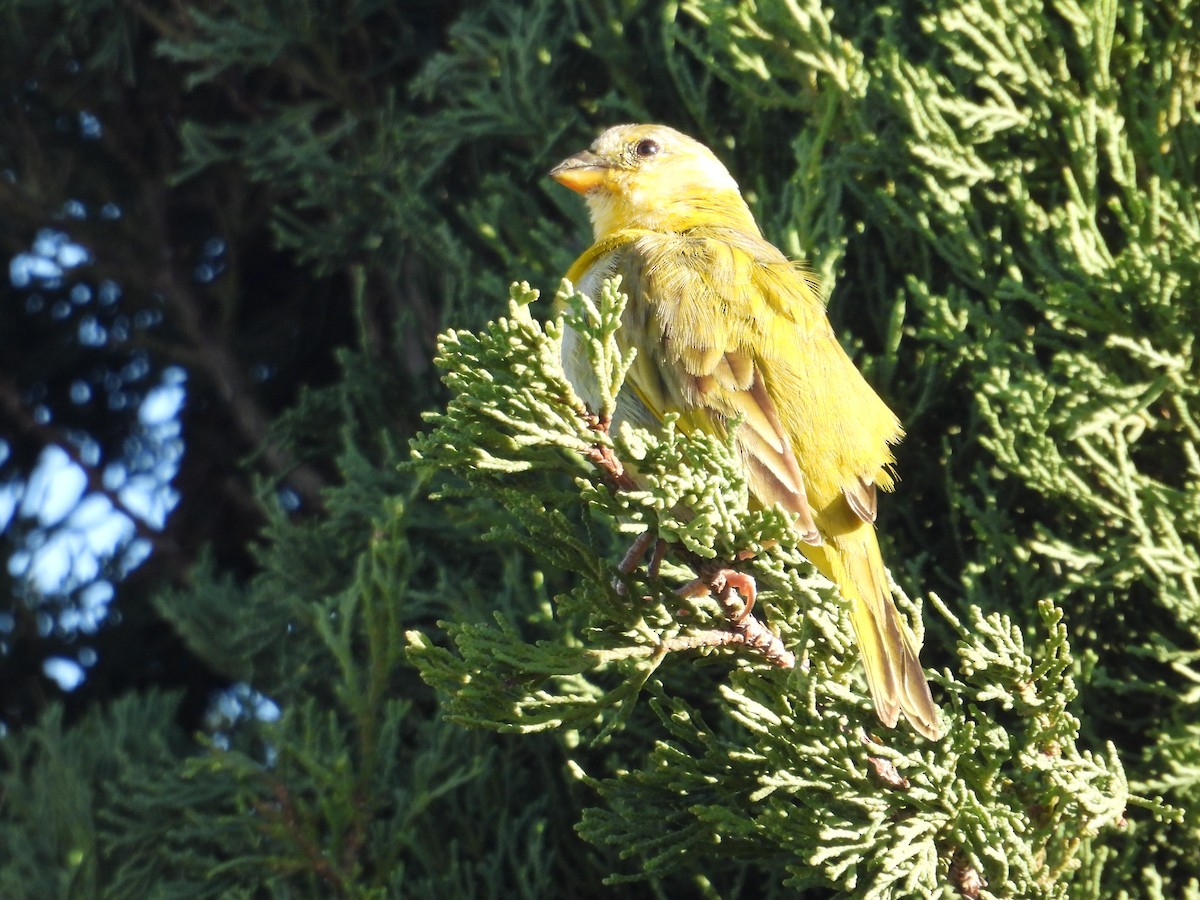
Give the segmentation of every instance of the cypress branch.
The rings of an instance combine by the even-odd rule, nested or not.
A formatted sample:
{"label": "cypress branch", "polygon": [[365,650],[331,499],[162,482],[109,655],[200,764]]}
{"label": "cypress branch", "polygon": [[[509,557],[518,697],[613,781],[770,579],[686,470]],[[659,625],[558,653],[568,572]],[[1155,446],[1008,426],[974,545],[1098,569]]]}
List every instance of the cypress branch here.
{"label": "cypress branch", "polygon": [[[435,428],[413,442],[415,466],[436,466],[504,505],[540,558],[579,574],[575,587],[556,598],[558,626],[534,642],[499,614],[494,625],[445,625],[449,647],[438,647],[427,633],[409,632],[409,658],[446,697],[448,715],[464,724],[517,732],[564,730],[598,741],[636,720],[638,696],[646,696],[658,723],[639,767],[585,776],[605,800],[605,808],[586,810],[580,832],[590,841],[639,856],[643,878],[684,871],[700,853],[720,865],[771,858],[784,867],[792,888],[822,882],[861,896],[902,896],[982,877],[999,896],[1062,896],[1062,875],[1073,870],[1082,844],[1121,820],[1131,797],[1113,747],[1099,756],[1078,748],[1079,721],[1066,711],[1075,697],[1071,653],[1061,609],[1047,601],[1040,603],[1041,635],[1031,640],[1006,616],[973,610],[965,626],[935,597],[930,598],[959,635],[959,674],[938,676],[952,708],[947,739],[920,749],[904,730],[880,736],[859,674],[849,624],[834,591],[804,562],[785,518],[776,510],[753,510],[730,444],[681,435],[669,417],[658,435],[627,427],[610,437],[570,392],[558,363],[559,320],[538,326],[527,313],[532,291],[515,285],[507,317],[475,335],[456,334],[444,341],[438,363],[453,394],[445,412],[429,416]],[[774,670],[746,653],[731,657],[715,690],[696,690],[694,650],[733,646],[729,608],[673,591],[668,578],[606,560],[589,522],[599,518],[612,533],[652,533],[671,542],[674,561],[711,576],[713,560],[737,560],[764,585],[761,605],[781,643],[806,661],[804,669]],[[625,299],[610,284],[594,306],[559,298],[589,343],[597,379],[615,393],[628,362],[610,348]],[[617,486],[610,467],[578,468],[596,443],[637,464],[639,487]],[[572,478],[577,493],[553,484],[563,475]],[[555,508],[537,498],[549,484]]]}

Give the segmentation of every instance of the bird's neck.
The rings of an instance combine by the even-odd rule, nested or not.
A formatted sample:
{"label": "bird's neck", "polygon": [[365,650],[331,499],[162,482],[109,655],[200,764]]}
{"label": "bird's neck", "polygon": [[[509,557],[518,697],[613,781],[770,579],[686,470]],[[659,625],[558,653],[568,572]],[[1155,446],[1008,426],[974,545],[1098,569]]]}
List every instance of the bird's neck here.
{"label": "bird's neck", "polygon": [[736,190],[696,191],[667,198],[641,196],[635,191],[625,193],[597,192],[587,197],[596,238],[599,242],[624,230],[637,229],[676,234],[700,226],[717,226],[760,235],[760,231],[742,197]]}

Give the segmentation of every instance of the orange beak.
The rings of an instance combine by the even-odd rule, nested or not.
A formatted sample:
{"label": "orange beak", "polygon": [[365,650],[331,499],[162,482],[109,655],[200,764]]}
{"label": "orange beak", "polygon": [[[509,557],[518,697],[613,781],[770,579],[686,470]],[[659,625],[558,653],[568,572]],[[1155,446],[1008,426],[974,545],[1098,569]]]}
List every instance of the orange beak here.
{"label": "orange beak", "polygon": [[584,194],[599,186],[607,179],[609,166],[598,156],[590,151],[584,150],[569,157],[550,170],[549,175],[561,184],[578,193]]}

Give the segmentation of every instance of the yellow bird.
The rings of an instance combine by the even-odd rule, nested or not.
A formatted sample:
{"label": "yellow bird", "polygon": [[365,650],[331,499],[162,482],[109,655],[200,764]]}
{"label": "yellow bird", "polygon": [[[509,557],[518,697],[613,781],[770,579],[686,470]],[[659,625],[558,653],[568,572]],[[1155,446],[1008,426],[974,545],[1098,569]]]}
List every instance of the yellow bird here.
{"label": "yellow bird", "polygon": [[[892,445],[904,434],[896,417],[870,387],[840,345],[828,321],[814,278],[764,239],[728,170],[706,146],[663,125],[622,125],[605,130],[589,149],[567,158],[549,173],[555,180],[586,197],[596,241],[573,265],[566,276],[581,292],[596,297],[604,280],[618,274],[629,299],[617,340],[639,351],[616,404],[615,418],[654,430],[668,411],[678,413],[682,430],[726,435],[731,420],[741,419],[733,435],[753,495],[763,504],[781,504],[795,519],[807,558],[838,587],[848,603],[877,714],[891,728],[902,712],[917,731],[935,741],[939,736],[938,715],[911,635],[896,611],[875,533],[877,489],[891,490]],[[564,368],[581,397],[595,409],[600,398],[578,336],[568,331],[563,344]]]}

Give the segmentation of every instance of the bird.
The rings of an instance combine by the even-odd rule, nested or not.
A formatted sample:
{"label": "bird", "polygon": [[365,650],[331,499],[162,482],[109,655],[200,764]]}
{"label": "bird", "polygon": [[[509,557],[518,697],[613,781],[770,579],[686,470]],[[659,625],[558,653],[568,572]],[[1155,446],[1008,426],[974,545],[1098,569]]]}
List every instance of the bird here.
{"label": "bird", "polygon": [[[565,274],[575,289],[596,299],[605,281],[618,275],[627,300],[617,337],[620,348],[638,350],[617,399],[613,421],[653,430],[672,412],[681,431],[731,437],[753,498],[765,506],[779,504],[792,517],[804,555],[839,591],[847,605],[877,717],[891,729],[902,714],[915,730],[932,741],[940,738],[939,718],[913,636],[896,609],[875,531],[878,491],[894,488],[892,447],[904,436],[899,420],[858,371],[829,324],[816,276],[766,240],[726,166],[703,143],[662,124],[631,124],[608,127],[588,149],[565,158],[548,175],[586,200],[595,239]],[[562,360],[567,378],[588,407],[598,409],[599,389],[579,336],[569,328],[563,333]]]}

